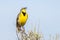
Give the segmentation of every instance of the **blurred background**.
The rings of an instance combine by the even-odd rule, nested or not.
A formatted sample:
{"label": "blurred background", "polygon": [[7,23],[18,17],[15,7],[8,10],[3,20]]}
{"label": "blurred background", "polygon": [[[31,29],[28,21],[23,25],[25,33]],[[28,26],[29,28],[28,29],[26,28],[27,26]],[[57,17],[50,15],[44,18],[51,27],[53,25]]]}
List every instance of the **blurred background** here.
{"label": "blurred background", "polygon": [[21,8],[23,7],[27,7],[27,12],[29,16],[28,15],[28,19],[24,27],[25,27],[26,32],[27,34],[29,30],[30,30],[34,31],[34,27],[36,27],[36,31],[43,34],[44,35],[44,39],[47,40],[51,37],[49,36],[56,36],[54,35],[59,34],[60,36],[60,0],[0,0],[0,40],[18,40],[16,34],[16,18],[18,14],[19,13]]}

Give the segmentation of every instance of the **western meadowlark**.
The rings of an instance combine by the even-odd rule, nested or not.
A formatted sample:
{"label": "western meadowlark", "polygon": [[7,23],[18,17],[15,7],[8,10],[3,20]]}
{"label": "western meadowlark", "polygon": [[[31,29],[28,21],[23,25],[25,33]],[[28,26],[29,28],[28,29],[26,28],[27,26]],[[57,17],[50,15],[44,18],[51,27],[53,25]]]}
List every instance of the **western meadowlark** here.
{"label": "western meadowlark", "polygon": [[22,26],[24,26],[28,18],[28,15],[26,11],[26,7],[25,7],[23,8],[22,8],[17,16],[16,22],[16,26],[19,33],[20,29],[21,31],[21,27],[25,28]]}

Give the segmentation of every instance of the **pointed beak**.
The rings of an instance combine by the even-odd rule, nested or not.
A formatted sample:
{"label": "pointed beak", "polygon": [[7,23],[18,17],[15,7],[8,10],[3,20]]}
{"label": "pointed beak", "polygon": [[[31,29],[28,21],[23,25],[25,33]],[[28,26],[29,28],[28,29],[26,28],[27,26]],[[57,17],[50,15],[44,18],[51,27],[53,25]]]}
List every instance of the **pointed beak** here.
{"label": "pointed beak", "polygon": [[27,9],[27,7],[23,7],[26,9]]}

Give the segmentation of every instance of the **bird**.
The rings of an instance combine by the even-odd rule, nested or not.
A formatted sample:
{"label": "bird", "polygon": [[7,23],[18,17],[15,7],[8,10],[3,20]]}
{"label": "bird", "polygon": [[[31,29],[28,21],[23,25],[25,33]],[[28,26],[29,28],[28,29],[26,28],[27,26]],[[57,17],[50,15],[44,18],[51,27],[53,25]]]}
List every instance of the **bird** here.
{"label": "bird", "polygon": [[28,18],[28,13],[26,11],[27,7],[23,7],[25,8],[21,8],[21,9],[18,15],[17,14],[16,23],[17,31],[20,32],[22,30],[21,27],[24,29],[24,25],[25,25]]}

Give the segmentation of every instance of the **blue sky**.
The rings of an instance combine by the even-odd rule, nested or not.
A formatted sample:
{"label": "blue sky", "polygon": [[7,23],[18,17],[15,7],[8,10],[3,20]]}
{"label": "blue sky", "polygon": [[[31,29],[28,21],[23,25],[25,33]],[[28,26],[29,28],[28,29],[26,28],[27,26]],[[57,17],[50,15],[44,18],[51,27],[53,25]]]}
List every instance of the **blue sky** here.
{"label": "blue sky", "polygon": [[27,33],[28,31],[29,30],[34,30],[35,25],[36,27],[37,32],[39,28],[39,31],[43,33],[45,35],[43,36],[47,36],[45,38],[47,39],[50,34],[52,35],[56,35],[54,34],[59,33],[60,35],[60,30],[59,32],[60,28],[60,0],[0,0],[0,40],[17,40],[16,31],[16,26],[15,28],[16,22],[15,24],[16,20],[16,17],[22,7],[27,7],[27,10],[29,17],[25,26],[24,26]]}

